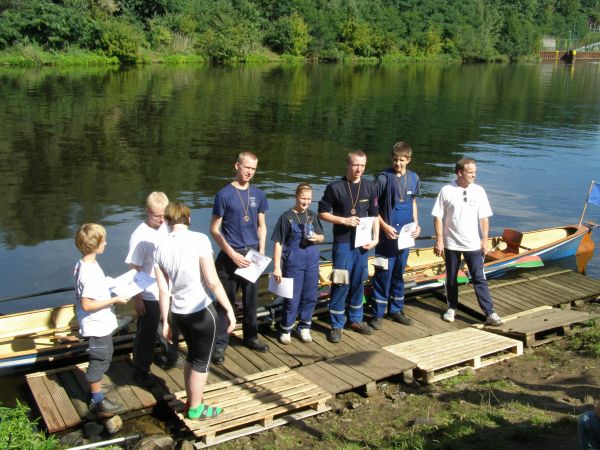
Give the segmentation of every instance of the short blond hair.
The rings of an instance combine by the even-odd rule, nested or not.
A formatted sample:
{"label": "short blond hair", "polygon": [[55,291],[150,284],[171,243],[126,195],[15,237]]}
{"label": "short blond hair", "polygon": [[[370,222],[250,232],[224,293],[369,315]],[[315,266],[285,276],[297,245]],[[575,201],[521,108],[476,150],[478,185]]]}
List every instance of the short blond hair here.
{"label": "short blond hair", "polygon": [[258,161],[258,157],[252,152],[248,151],[244,151],[240,153],[239,153],[237,161],[237,163],[241,164],[245,158],[247,158],[251,160]]}
{"label": "short blond hair", "polygon": [[367,155],[361,150],[356,150],[349,152],[347,156],[346,161],[348,163],[351,161],[352,157],[356,156],[362,158],[367,158]]}
{"label": "short blond hair", "polygon": [[147,196],[146,201],[146,208],[150,210],[163,209],[166,207],[169,202],[169,200],[165,193],[157,191],[154,191]]}
{"label": "short blond hair", "polygon": [[86,223],[81,226],[76,233],[75,238],[75,243],[78,249],[84,256],[95,252],[106,238],[106,231],[104,227],[95,223]]}
{"label": "short blond hair", "polygon": [[392,150],[392,158],[399,157],[397,158],[404,157],[410,160],[412,157],[412,147],[407,143],[402,141],[398,141],[400,142],[395,143]]}

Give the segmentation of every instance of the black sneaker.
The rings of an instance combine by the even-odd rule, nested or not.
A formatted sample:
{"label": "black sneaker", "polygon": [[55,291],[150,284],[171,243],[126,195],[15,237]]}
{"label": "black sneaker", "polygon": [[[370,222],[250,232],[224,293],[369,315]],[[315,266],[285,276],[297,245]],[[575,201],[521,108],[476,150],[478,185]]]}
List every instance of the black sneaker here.
{"label": "black sneaker", "polygon": [[374,329],[366,323],[364,322],[356,322],[350,324],[350,329],[361,334],[366,335],[372,335],[374,331]]}
{"label": "black sneaker", "polygon": [[225,364],[224,363],[225,357],[225,349],[221,348],[215,348],[212,355],[211,360],[214,364],[219,365]]}
{"label": "black sneaker", "polygon": [[124,409],[122,405],[115,401],[110,400],[107,396],[102,401],[98,403],[91,401],[88,406],[88,416],[99,418],[106,418],[114,416],[120,410]]}
{"label": "black sneaker", "polygon": [[137,384],[142,387],[148,387],[152,386],[156,383],[154,377],[148,372],[144,372],[136,370],[135,369],[133,376],[134,379]]}
{"label": "black sneaker", "polygon": [[256,339],[248,341],[244,341],[244,345],[249,348],[253,350],[261,353],[265,353],[269,351],[269,346],[266,344]]}
{"label": "black sneaker", "polygon": [[413,321],[405,315],[403,311],[399,311],[397,312],[390,315],[390,316],[394,321],[403,325],[409,326],[413,324]]}
{"label": "black sneaker", "polygon": [[370,326],[375,330],[381,330],[383,327],[383,322],[382,318],[373,318],[369,323]]}
{"label": "black sneaker", "polygon": [[332,343],[337,343],[341,342],[342,336],[342,329],[340,328],[333,328],[329,333],[327,337],[328,341]]}
{"label": "black sneaker", "polygon": [[157,354],[154,359],[154,363],[158,366],[164,370],[168,370],[172,368],[180,368],[184,367],[184,361],[182,357],[178,354],[175,358],[171,358],[164,354]]}

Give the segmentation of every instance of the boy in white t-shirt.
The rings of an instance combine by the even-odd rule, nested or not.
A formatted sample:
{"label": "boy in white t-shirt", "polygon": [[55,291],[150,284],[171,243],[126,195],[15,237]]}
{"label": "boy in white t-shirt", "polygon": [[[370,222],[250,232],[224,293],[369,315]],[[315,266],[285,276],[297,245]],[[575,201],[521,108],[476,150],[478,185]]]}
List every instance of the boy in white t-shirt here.
{"label": "boy in white t-shirt", "polygon": [[109,368],[113,353],[113,345],[112,334],[117,326],[117,320],[111,306],[118,303],[126,303],[127,299],[120,296],[111,297],[104,273],[96,260],[96,256],[103,253],[107,243],[105,230],[101,225],[90,223],[81,226],[75,237],[75,244],[83,256],[76,265],[74,272],[76,291],[76,311],[81,335],[89,339],[89,363],[85,376],[90,386],[89,414],[96,417],[110,417],[123,408],[119,403],[111,400],[103,395],[101,382],[104,374]]}

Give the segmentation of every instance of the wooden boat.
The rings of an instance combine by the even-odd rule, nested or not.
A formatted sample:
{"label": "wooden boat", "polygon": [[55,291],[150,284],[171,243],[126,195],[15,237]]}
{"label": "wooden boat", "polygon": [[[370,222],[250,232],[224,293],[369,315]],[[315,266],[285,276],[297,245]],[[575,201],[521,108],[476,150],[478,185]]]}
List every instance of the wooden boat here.
{"label": "wooden boat", "polygon": [[[22,369],[44,362],[52,363],[61,360],[70,360],[86,353],[87,342],[79,337],[74,305],[65,306],[0,316],[0,373],[6,370]],[[488,254],[484,267],[488,277],[496,277],[515,267],[526,257],[537,256],[544,262],[575,255],[593,253],[594,245],[590,235],[597,224],[585,223],[579,227],[575,225],[550,228],[522,233],[508,229],[500,236],[489,238],[493,250]],[[406,295],[442,287],[444,283],[444,260],[434,255],[432,247],[411,249],[405,274]],[[135,333],[135,315],[133,302],[117,307],[120,329],[115,338],[115,349],[130,349]],[[259,284],[260,299],[259,320],[266,322],[276,321],[281,309],[282,299],[278,299],[266,289],[267,277],[263,276]],[[318,307],[323,307],[327,305],[332,267],[331,261],[324,261],[320,267],[320,291]],[[369,259],[369,276],[375,274],[374,258]]]}

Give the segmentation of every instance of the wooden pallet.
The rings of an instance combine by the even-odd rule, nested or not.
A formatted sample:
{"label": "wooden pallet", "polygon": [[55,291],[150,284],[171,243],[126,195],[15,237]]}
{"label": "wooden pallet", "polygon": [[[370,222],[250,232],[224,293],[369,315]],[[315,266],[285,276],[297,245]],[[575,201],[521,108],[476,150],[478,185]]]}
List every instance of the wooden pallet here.
{"label": "wooden pallet", "polygon": [[213,445],[232,439],[266,430],[285,423],[329,410],[326,401],[331,398],[331,395],[299,374],[286,367],[282,367],[207,386],[204,395],[204,402],[224,408],[223,413],[214,419],[203,421],[188,420],[181,413],[186,400],[186,392],[180,392],[166,398],[169,404],[185,424],[201,441],[196,444],[197,448]]}
{"label": "wooden pallet", "polygon": [[385,347],[385,350],[414,362],[417,367],[414,371],[415,378],[427,383],[433,383],[456,375],[469,366],[476,369],[523,354],[523,344],[519,341],[473,328],[466,328],[461,330],[449,332],[416,340]]}
{"label": "wooden pallet", "polygon": [[505,323],[498,327],[485,327],[486,330],[520,340],[528,347],[538,346],[569,335],[579,332],[581,329],[575,325],[583,324],[600,316],[596,314],[590,314],[585,312],[548,307],[529,311],[525,311],[514,318],[505,318]]}
{"label": "wooden pallet", "polygon": [[[87,420],[88,410],[89,385],[85,379],[85,372],[88,362],[63,368],[34,373],[26,375],[26,381],[49,432],[56,432],[78,426]],[[156,402],[155,396],[147,390],[136,385],[133,380],[133,368],[129,363],[128,356],[114,358],[110,368],[103,378],[102,382],[108,392],[107,396],[119,402],[123,407],[118,413],[123,415],[124,419],[150,413]]]}

